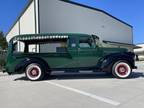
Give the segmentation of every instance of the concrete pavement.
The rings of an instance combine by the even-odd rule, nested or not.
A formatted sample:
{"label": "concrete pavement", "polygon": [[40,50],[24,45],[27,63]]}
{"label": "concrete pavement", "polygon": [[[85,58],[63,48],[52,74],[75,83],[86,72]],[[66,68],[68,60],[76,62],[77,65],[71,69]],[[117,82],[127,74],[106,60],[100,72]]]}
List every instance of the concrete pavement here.
{"label": "concrete pavement", "polygon": [[86,72],[82,74],[70,74],[72,75],[64,74],[55,74],[53,75],[49,78],[43,81],[33,82],[29,81],[26,79],[24,74],[20,75],[17,75],[9,76],[6,74],[0,73],[0,108],[118,108],[143,108],[144,106],[144,76],[143,72],[144,72],[143,68],[142,63],[137,63],[140,68],[138,70],[134,70],[134,71],[130,79],[118,79],[111,77],[113,76],[108,76],[104,74],[100,74],[90,73],[90,74]]}

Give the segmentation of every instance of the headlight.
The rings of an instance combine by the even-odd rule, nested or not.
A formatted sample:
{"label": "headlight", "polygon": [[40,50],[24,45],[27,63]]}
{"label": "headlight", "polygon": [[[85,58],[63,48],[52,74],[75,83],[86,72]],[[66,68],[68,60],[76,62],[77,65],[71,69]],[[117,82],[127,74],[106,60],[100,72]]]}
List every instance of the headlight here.
{"label": "headlight", "polygon": [[105,63],[107,62],[107,59],[106,59],[102,62]]}

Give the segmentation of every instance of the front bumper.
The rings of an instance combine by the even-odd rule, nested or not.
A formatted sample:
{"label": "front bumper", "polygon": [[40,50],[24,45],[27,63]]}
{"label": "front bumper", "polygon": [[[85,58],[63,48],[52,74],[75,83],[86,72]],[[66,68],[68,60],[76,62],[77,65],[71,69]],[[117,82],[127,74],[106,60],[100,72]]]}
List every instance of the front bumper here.
{"label": "front bumper", "polygon": [[135,66],[134,67],[133,69],[137,69],[139,67]]}

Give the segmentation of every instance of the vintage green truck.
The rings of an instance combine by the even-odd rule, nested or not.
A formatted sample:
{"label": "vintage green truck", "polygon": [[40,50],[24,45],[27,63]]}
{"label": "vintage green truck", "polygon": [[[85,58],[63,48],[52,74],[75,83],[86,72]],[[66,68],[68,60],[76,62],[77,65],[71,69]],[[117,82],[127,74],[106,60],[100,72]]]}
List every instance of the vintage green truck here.
{"label": "vintage green truck", "polygon": [[134,61],[135,54],[131,52],[128,52],[127,49],[121,48],[114,48],[104,47],[102,46],[98,36],[85,34],[69,33],[50,33],[46,34],[29,34],[16,36],[10,40],[8,50],[6,68],[5,66],[5,71],[9,74],[23,73],[25,72],[27,78],[32,81],[42,80],[44,77],[49,75],[53,71],[61,71],[78,70],[76,71],[83,70],[91,70],[95,71],[112,73],[115,77],[120,78],[128,78],[132,72],[132,69],[136,68],[135,63],[135,59]]}

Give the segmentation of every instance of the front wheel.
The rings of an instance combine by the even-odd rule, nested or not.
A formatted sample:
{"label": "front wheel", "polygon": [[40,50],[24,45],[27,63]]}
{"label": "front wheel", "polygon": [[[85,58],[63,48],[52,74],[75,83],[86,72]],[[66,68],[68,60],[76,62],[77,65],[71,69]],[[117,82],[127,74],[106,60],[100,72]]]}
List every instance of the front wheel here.
{"label": "front wheel", "polygon": [[26,76],[29,80],[34,81],[42,80],[44,77],[44,71],[42,70],[43,68],[42,69],[41,65],[35,63],[31,63],[33,64],[28,65],[26,69],[26,73],[25,71]]}
{"label": "front wheel", "polygon": [[112,72],[115,77],[123,79],[126,78],[128,78],[132,72],[131,66],[126,62],[124,61],[121,61],[117,62],[113,65]]}

